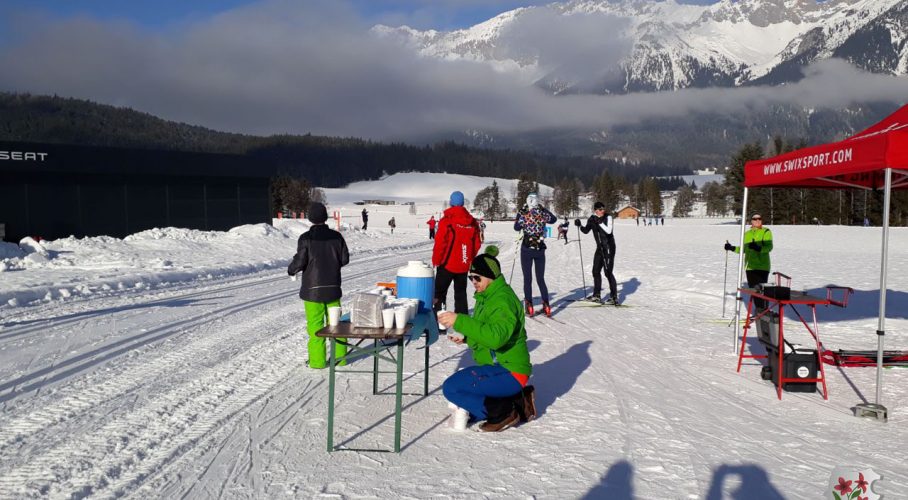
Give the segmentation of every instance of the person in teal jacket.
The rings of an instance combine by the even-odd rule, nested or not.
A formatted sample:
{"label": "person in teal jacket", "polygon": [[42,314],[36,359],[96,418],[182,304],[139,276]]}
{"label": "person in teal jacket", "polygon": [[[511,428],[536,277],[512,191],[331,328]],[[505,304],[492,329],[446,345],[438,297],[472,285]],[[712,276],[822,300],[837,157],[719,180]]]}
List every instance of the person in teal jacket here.
{"label": "person in teal jacket", "polygon": [[476,292],[473,315],[444,312],[438,315],[439,323],[461,335],[449,334],[451,341],[469,346],[476,366],[463,369],[451,375],[443,384],[443,393],[450,402],[469,413],[474,420],[487,420],[479,429],[488,432],[496,432],[534,418],[536,414],[533,387],[527,384],[532,371],[525,327],[525,317],[521,301],[502,276],[500,264],[496,258],[499,249],[490,245],[483,254],[477,256],[470,267],[469,276]]}
{"label": "person in teal jacket", "polygon": [[[751,228],[745,232],[743,242],[745,261],[745,270],[748,287],[755,288],[758,284],[767,283],[771,266],[770,253],[773,248],[773,239],[770,229],[763,227],[761,214],[753,214],[751,221]],[[734,246],[727,242],[724,247],[726,251],[740,252],[740,247]],[[765,301],[758,299],[754,301],[758,309],[765,308]]]}

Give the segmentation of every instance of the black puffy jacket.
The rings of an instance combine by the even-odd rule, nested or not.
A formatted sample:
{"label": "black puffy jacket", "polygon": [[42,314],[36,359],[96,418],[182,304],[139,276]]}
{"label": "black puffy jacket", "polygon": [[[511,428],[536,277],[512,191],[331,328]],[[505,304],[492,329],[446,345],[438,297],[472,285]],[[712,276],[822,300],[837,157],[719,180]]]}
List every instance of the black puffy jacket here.
{"label": "black puffy jacket", "polygon": [[340,233],[331,229],[326,224],[316,224],[299,237],[297,251],[288,267],[288,274],[292,276],[300,272],[303,273],[300,296],[305,301],[325,303],[340,299],[342,295],[341,284],[341,268],[349,262],[349,253],[344,239]]}

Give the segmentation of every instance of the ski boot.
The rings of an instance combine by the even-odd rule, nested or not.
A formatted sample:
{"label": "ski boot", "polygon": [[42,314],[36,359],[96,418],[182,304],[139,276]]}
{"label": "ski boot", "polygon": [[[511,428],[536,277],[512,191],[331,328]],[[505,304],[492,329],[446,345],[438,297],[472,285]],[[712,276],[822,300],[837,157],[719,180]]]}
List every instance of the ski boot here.
{"label": "ski boot", "polygon": [[531,300],[525,298],[524,302],[526,315],[531,318],[534,314],[534,310],[533,305]]}
{"label": "ski boot", "polygon": [[599,294],[593,294],[583,299],[590,302],[597,303],[601,304],[602,302],[601,298]]}
{"label": "ski boot", "polygon": [[552,309],[548,301],[543,301],[542,305],[545,316],[551,318],[552,316]]}
{"label": "ski boot", "polygon": [[619,306],[618,298],[615,296],[611,296],[607,298],[603,301],[603,305],[608,305]]}

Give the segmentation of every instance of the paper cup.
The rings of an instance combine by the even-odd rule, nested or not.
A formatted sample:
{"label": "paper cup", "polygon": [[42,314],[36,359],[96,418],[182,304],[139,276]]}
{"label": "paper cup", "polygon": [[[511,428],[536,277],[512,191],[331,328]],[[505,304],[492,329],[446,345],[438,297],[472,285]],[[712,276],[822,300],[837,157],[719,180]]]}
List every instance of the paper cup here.
{"label": "paper cup", "polygon": [[336,326],[339,324],[341,315],[341,307],[328,307],[328,324],[331,326]]}
{"label": "paper cup", "polygon": [[404,307],[394,308],[394,315],[395,327],[400,329],[405,327],[407,323],[408,319],[408,309]]}
{"label": "paper cup", "polygon": [[467,410],[457,407],[452,413],[452,419],[451,428],[456,431],[465,431],[467,427],[469,418],[469,413]]}
{"label": "paper cup", "polygon": [[394,327],[394,322],[395,316],[394,309],[388,308],[382,310],[383,327],[389,329]]}
{"label": "paper cup", "polygon": [[409,316],[411,320],[414,319],[417,313],[418,309],[418,301],[409,301],[408,306]]}

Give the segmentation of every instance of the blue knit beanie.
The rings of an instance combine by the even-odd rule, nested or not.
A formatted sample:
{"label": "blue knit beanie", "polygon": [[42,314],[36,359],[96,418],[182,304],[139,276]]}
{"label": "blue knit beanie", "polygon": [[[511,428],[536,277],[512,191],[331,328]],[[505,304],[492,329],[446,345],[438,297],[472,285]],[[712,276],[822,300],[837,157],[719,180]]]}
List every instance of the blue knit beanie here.
{"label": "blue knit beanie", "polygon": [[450,196],[450,206],[464,206],[464,196],[462,192],[458,191],[453,191]]}

